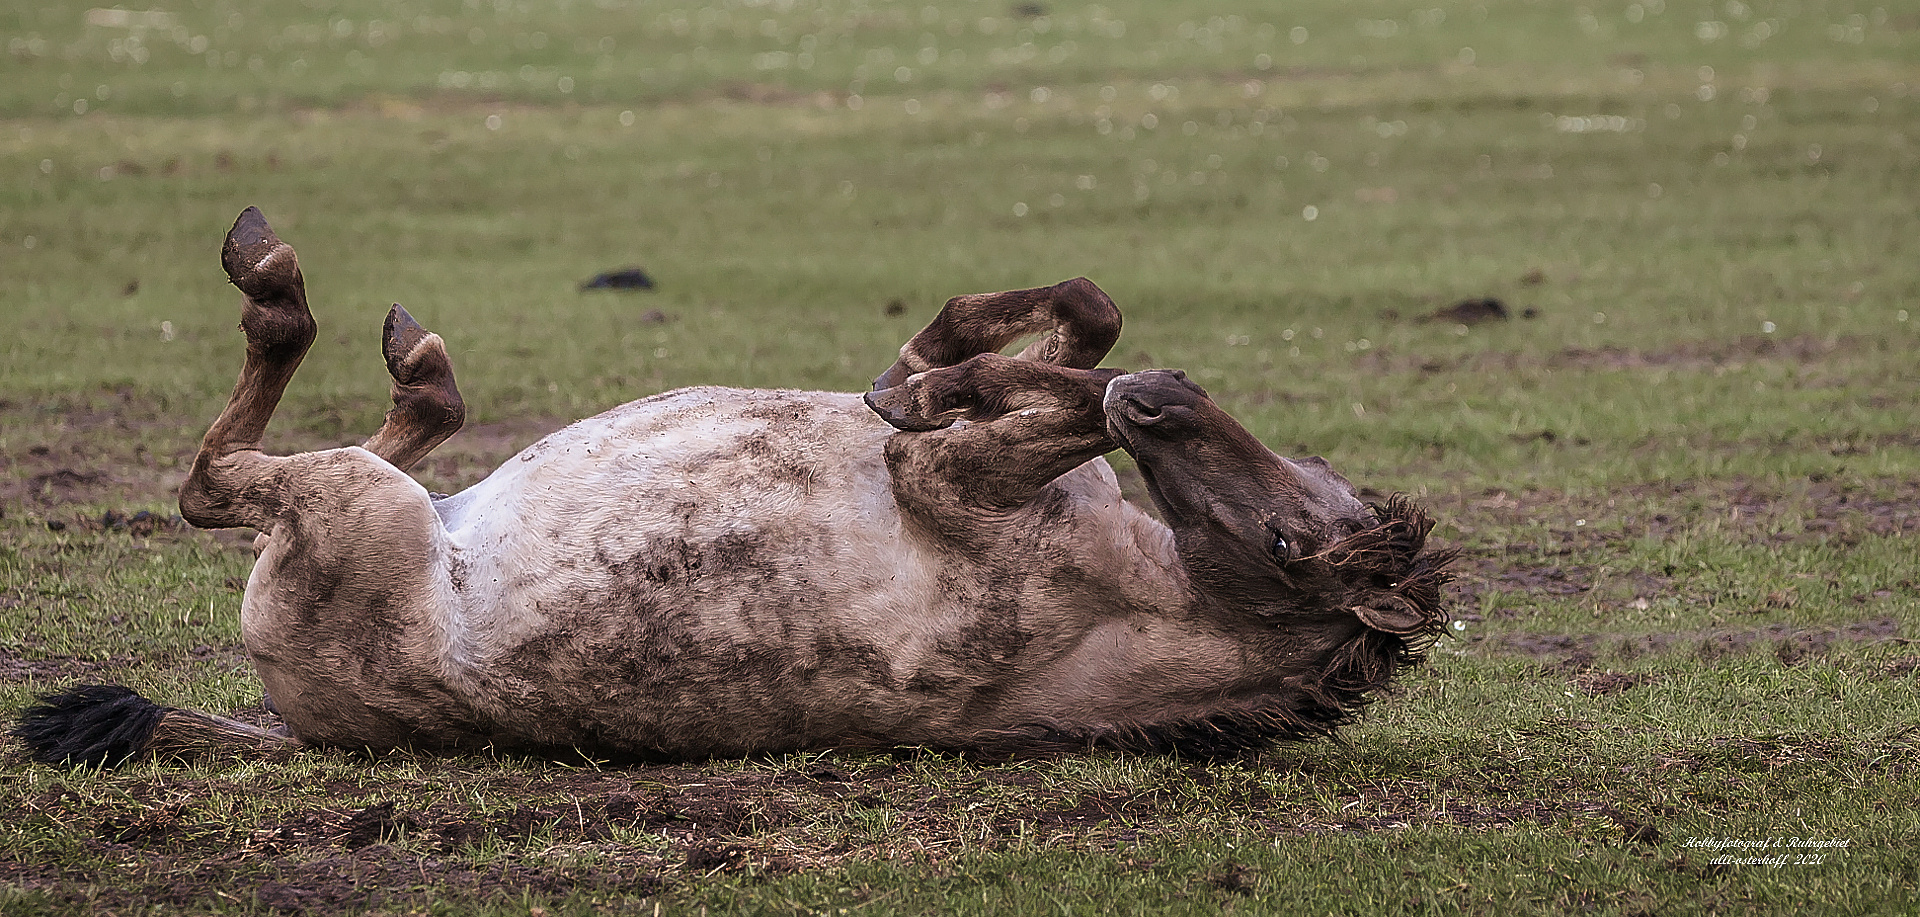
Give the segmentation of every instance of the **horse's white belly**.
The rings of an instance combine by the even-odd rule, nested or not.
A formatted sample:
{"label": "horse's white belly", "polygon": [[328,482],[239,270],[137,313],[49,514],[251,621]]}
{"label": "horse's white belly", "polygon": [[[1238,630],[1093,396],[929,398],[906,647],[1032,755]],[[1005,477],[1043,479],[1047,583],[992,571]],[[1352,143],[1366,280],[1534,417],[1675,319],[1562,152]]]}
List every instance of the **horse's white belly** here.
{"label": "horse's white belly", "polygon": [[691,389],[640,401],[570,426],[535,444],[472,489],[438,503],[451,546],[449,575],[456,601],[450,674],[468,679],[478,700],[495,694],[501,710],[567,706],[548,690],[556,679],[578,678],[586,691],[612,683],[698,685],[705,677],[763,656],[773,667],[811,671],[874,647],[861,676],[886,682],[914,650],[952,629],[963,608],[941,607],[935,560],[916,535],[903,530],[883,457],[883,444],[892,431],[853,394]]}
{"label": "horse's white belly", "polygon": [[503,626],[524,614],[544,619],[552,610],[532,606],[549,601],[578,601],[587,593],[623,585],[660,586],[684,578],[684,590],[726,606],[745,600],[716,592],[733,570],[707,568],[710,561],[756,564],[756,573],[771,582],[808,581],[830,589],[822,604],[884,586],[910,558],[881,450],[891,431],[852,394],[702,388],[678,391],[627,405],[567,427],[530,447],[475,487],[439,504],[456,557],[456,582],[474,615],[495,604]]}

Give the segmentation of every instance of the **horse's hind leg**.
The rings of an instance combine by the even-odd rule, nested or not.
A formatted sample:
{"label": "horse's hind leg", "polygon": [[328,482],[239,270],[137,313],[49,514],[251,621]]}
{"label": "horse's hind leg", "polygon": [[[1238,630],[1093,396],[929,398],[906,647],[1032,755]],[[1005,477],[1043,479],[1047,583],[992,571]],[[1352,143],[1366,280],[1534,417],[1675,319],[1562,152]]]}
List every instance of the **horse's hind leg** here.
{"label": "horse's hind leg", "polygon": [[[203,529],[248,526],[270,532],[287,488],[275,478],[286,468],[286,460],[261,453],[263,430],[316,334],[294,248],[279,240],[258,209],[250,207],[240,215],[223,244],[222,263],[231,280],[244,294],[241,325],[248,341],[242,371],[227,405],[206,434],[180,495],[182,516]],[[465,413],[443,342],[396,305],[386,318],[383,349],[391,378],[394,407],[365,448],[405,471],[419,462],[428,452],[459,429]]]}
{"label": "horse's hind leg", "polygon": [[460,429],[465,417],[464,404],[455,382],[451,361],[440,336],[424,329],[398,304],[393,306],[386,319],[383,332],[383,352],[392,381],[393,408],[387,413],[381,428],[363,446],[403,471],[409,471],[432,450]]}
{"label": "horse's hind leg", "polygon": [[1117,340],[1121,327],[1120,313],[1109,297],[1088,279],[1076,278],[1048,287],[955,297],[948,302],[933,322],[904,344],[897,362],[874,381],[874,392],[897,386],[913,374],[958,364],[978,354],[993,353],[1027,335],[1043,334],[1019,354],[1018,358],[1077,369],[1090,369],[1098,365]]}
{"label": "horse's hind leg", "polygon": [[200,528],[252,527],[268,531],[279,512],[284,489],[271,480],[286,460],[262,454],[260,444],[268,421],[315,336],[316,327],[307,304],[302,277],[293,248],[279,240],[258,210],[249,206],[238,218],[223,245],[222,263],[232,283],[245,295],[241,323],[247,342],[244,364],[228,404],[207,432],[179,497],[182,516]]}

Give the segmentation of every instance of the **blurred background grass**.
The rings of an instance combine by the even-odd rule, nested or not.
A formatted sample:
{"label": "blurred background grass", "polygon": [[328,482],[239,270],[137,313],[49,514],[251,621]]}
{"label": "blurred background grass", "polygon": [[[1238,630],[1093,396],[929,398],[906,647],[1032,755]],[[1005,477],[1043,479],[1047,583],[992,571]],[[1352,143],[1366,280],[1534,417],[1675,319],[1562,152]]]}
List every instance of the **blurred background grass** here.
{"label": "blurred background grass", "polygon": [[[1555,484],[1777,467],[1779,443],[1886,437],[1911,424],[1914,172],[1911,17],[1842,3],[1730,4],[1707,13],[1656,3],[1587,7],[1531,2],[1438,5],[1308,4],[1283,12],[1158,3],[1058,7],[987,4],[302,4],[278,9],[209,2],[165,14],[25,6],[8,10],[0,165],[4,188],[0,385],[23,394],[134,387],[198,417],[219,401],[239,348],[212,251],[234,212],[257,203],[302,253],[327,334],[292,393],[286,420],[343,438],[370,426],[384,394],[373,347],[383,305],[400,300],[451,341],[476,418],[581,415],[665,387],[699,383],[860,388],[946,296],[1088,275],[1115,295],[1130,323],[1113,363],[1186,367],[1279,447],[1319,450],[1369,475],[1407,467],[1482,475],[1540,474]],[[1776,340],[1835,350],[1848,372],[1897,389],[1860,400],[1835,372],[1748,358]],[[1489,294],[1539,317],[1490,329],[1411,321],[1454,300]],[[633,262],[662,282],[646,297],[576,295],[578,280]],[[1649,372],[1554,356],[1571,348],[1657,351]],[[1540,430],[1620,451],[1611,457],[1515,442]]]}

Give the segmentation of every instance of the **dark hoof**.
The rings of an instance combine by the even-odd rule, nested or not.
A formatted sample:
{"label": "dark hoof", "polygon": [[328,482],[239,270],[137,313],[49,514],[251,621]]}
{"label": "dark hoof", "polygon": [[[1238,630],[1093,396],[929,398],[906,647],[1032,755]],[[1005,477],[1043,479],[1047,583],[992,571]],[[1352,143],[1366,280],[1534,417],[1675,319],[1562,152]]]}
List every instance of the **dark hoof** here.
{"label": "dark hoof", "polygon": [[870,392],[863,396],[864,400],[873,411],[890,425],[903,432],[928,432],[952,426],[953,419],[928,419],[915,411],[912,397],[898,387],[889,390]]}
{"label": "dark hoof", "polygon": [[913,372],[904,363],[897,361],[891,367],[876,378],[870,391],[878,392],[895,387],[906,381]]}
{"label": "dark hoof", "polygon": [[280,240],[257,208],[249,206],[238,218],[226,238],[222,254],[222,264],[231,281],[250,297],[257,300],[276,299],[295,293],[302,282],[296,257],[293,248]]}
{"label": "dark hoof", "polygon": [[[393,430],[408,429],[413,432],[402,441],[425,435],[436,445],[464,424],[464,404],[456,384],[452,363],[441,338],[418,324],[402,306],[396,303],[387,316],[383,330],[383,355],[392,380],[394,407],[380,433],[368,442],[371,449],[376,443],[387,444]],[[389,453],[375,449],[376,453],[408,468],[407,451]],[[412,460],[424,459],[424,451]]]}
{"label": "dark hoof", "polygon": [[417,323],[401,305],[396,303],[392,307],[385,321],[383,329],[383,353],[390,375],[404,384],[419,381],[411,378],[402,378],[403,375],[419,375],[419,367],[409,367],[408,359],[420,344],[428,338],[431,333]]}

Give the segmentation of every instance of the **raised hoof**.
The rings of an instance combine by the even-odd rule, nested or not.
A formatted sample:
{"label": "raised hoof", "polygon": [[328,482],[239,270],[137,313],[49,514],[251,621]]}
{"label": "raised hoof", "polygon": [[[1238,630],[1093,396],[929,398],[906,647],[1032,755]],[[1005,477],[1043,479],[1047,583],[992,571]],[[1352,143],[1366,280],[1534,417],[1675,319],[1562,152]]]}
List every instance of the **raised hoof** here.
{"label": "raised hoof", "polygon": [[238,218],[225,239],[222,254],[222,264],[231,281],[249,297],[256,300],[277,300],[299,294],[303,283],[293,247],[280,241],[257,207],[248,207]]}
{"label": "raised hoof", "polygon": [[464,403],[456,385],[451,359],[440,336],[419,325],[397,302],[388,313],[383,330],[383,353],[392,382],[393,406],[380,430],[366,443],[366,448],[403,470],[411,469],[436,446],[459,430],[464,422]]}
{"label": "raised hoof", "polygon": [[230,279],[246,296],[240,323],[248,341],[248,352],[274,366],[288,367],[296,365],[314,339],[316,327],[305,300],[303,281],[293,247],[279,240],[256,207],[244,209],[225,239],[221,261]]}
{"label": "raised hoof", "polygon": [[876,392],[887,390],[903,383],[913,372],[904,362],[896,361],[891,367],[876,378],[870,390]]}
{"label": "raised hoof", "polygon": [[452,373],[451,364],[440,338],[417,323],[401,305],[395,303],[386,318],[383,329],[383,354],[390,376],[401,385],[450,382]]}
{"label": "raised hoof", "polygon": [[904,432],[928,432],[945,428],[952,425],[957,417],[930,417],[923,413],[914,394],[908,387],[896,386],[885,390],[870,392],[864,395],[864,401],[880,418],[895,428]]}

